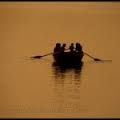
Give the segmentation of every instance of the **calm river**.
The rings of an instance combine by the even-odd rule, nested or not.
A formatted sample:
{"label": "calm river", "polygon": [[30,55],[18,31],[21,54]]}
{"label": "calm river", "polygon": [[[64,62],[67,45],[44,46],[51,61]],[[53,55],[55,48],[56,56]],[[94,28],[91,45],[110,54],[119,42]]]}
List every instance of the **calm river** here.
{"label": "calm river", "polygon": [[[110,117],[120,117],[120,57],[119,53],[120,49],[120,3],[106,2],[41,2],[0,2],[0,118],[13,117],[39,117],[53,117],[59,118],[66,117],[82,118],[93,117],[101,118]],[[82,66],[77,68],[63,69],[53,65],[53,59],[52,55],[47,56],[40,59],[32,60],[28,58],[35,55],[43,55],[52,52],[56,42],[66,43],[68,48],[71,43],[81,42],[83,50],[93,56],[105,60],[113,60],[111,61],[105,61],[97,62],[86,56],[84,56]]]}

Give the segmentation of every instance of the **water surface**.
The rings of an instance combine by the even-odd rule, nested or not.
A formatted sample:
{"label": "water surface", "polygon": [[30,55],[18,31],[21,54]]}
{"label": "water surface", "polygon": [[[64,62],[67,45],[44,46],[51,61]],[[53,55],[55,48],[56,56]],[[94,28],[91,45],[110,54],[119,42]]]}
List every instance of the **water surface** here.
{"label": "water surface", "polygon": [[[120,87],[119,88],[120,80],[119,70],[120,62],[119,51],[120,27],[120,3],[97,3],[93,2],[91,3],[87,2],[85,3],[81,2],[77,3],[72,2],[68,3],[63,2],[59,3],[52,2],[43,3],[45,2],[33,3],[35,2],[23,3],[2,3],[0,5],[0,51],[1,55],[0,60],[0,95],[1,93],[0,102],[0,117],[75,117],[79,118],[88,117],[120,117],[120,93],[119,95]],[[35,55],[43,55],[52,52],[54,46],[56,42],[67,43],[67,48],[71,42],[80,42],[83,46],[84,51],[95,57],[106,60],[113,60],[111,61],[103,61],[97,62],[86,56],[84,56],[82,65],[76,68],[61,68],[53,65],[53,60],[52,55],[38,59],[32,60],[28,58]]]}

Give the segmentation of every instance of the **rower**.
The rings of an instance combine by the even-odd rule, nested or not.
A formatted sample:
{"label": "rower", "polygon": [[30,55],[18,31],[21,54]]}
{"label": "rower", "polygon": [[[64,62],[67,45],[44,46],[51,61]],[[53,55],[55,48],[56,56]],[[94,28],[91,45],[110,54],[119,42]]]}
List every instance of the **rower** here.
{"label": "rower", "polygon": [[74,44],[72,42],[69,48],[70,50],[70,52],[74,52]]}
{"label": "rower", "polygon": [[65,50],[66,44],[64,43],[61,48],[61,52],[64,52]]}
{"label": "rower", "polygon": [[82,47],[80,43],[76,43],[76,49],[75,47],[76,52],[82,52]]}
{"label": "rower", "polygon": [[56,45],[54,49],[54,54],[57,53],[61,52],[61,44],[60,43],[56,43]]}

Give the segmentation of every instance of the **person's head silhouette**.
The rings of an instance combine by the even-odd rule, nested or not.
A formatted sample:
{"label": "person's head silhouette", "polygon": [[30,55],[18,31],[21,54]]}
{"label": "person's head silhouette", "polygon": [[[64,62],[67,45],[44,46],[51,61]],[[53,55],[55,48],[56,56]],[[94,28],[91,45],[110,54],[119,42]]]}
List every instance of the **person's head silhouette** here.
{"label": "person's head silhouette", "polygon": [[63,43],[63,47],[66,47],[66,45],[67,44]]}
{"label": "person's head silhouette", "polygon": [[56,47],[60,47],[62,45],[60,43],[56,43]]}

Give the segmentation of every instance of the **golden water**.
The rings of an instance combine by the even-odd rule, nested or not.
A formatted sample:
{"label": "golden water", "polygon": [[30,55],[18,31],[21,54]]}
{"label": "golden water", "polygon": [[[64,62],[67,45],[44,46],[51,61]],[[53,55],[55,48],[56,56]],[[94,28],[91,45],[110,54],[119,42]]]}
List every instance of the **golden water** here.
{"label": "golden water", "polygon": [[[86,117],[120,117],[120,92],[119,94],[120,89],[119,85],[120,83],[119,64],[120,56],[119,58],[120,42],[120,3],[104,2],[49,2],[5,2],[7,3],[1,2],[0,5],[0,72],[0,117],[60,117],[76,117],[81,118]],[[101,62],[96,62],[84,55],[84,63],[81,69],[67,69],[62,71],[57,68],[52,66],[53,60],[52,56],[47,56],[37,60],[30,60],[29,57],[36,55],[43,55],[52,52],[54,46],[56,42],[67,43],[67,48],[71,42],[80,42],[83,46],[84,51],[95,57],[108,60],[112,60],[112,62],[107,61]]]}

